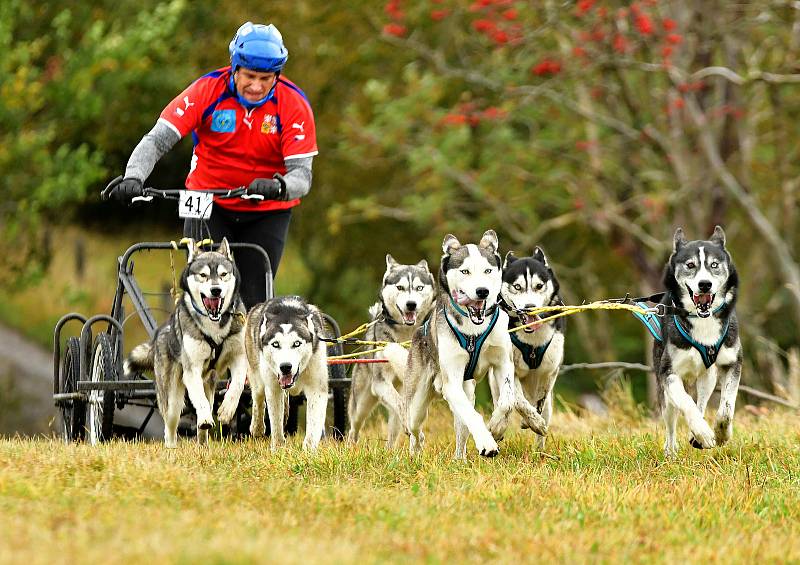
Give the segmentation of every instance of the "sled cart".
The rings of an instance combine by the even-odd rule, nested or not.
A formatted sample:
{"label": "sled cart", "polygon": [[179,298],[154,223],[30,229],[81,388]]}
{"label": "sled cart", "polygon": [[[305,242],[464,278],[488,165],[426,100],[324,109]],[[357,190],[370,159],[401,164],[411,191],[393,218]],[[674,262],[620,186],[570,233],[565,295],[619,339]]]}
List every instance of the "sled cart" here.
{"label": "sled cart", "polygon": [[[85,441],[94,444],[116,437],[130,438],[142,437],[157,408],[155,382],[140,374],[128,379],[123,373],[123,360],[125,327],[130,318],[138,318],[151,339],[159,325],[151,308],[134,272],[134,260],[152,253],[188,252],[187,244],[170,242],[141,242],[131,245],[117,261],[116,288],[110,314],[99,314],[89,317],[76,313],[67,313],[55,324],[53,342],[53,398],[61,418],[59,432],[65,441]],[[350,383],[345,365],[330,363],[329,368],[329,423],[325,433],[342,440],[347,420],[347,399]],[[235,419],[222,433],[238,436],[248,433],[250,405],[249,387],[245,387]],[[273,297],[272,272],[268,255],[260,246],[244,243],[229,243],[235,256],[242,249],[249,249],[264,261],[266,297]],[[187,198],[197,198],[197,191],[165,190],[146,188],[142,200],[148,201],[155,197],[180,201],[179,207],[184,206]],[[298,411],[303,402],[302,396],[291,397],[286,431],[291,434],[297,431]],[[236,198],[246,196],[246,190],[242,189],[204,191],[210,203],[212,195]],[[215,409],[219,404],[228,384],[228,375],[219,375],[215,400]],[[331,316],[324,314],[328,336],[337,338],[341,335],[338,324]],[[342,346],[339,342],[328,345],[329,356],[342,355]],[[189,435],[194,433],[194,425],[184,424],[184,417],[178,433]],[[184,409],[185,418],[191,421],[194,411],[187,400]],[[127,313],[124,299],[126,295],[135,312]],[[73,328],[77,334],[66,337],[65,327]],[[209,244],[215,250],[219,244]]]}

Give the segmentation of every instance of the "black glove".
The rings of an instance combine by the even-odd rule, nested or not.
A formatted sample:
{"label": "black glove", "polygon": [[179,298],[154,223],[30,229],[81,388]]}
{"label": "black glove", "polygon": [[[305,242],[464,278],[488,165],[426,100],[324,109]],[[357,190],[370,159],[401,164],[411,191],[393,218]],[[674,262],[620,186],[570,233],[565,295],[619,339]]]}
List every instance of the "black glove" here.
{"label": "black glove", "polygon": [[141,180],[134,178],[130,178],[122,179],[122,177],[117,177],[109,183],[105,190],[101,193],[104,198],[113,198],[122,202],[126,202],[136,197],[143,195],[143,184]]}
{"label": "black glove", "polygon": [[247,191],[250,194],[259,195],[263,196],[265,200],[284,200],[286,195],[285,183],[277,175],[276,178],[269,179],[265,178],[258,178],[253,180],[249,185]]}

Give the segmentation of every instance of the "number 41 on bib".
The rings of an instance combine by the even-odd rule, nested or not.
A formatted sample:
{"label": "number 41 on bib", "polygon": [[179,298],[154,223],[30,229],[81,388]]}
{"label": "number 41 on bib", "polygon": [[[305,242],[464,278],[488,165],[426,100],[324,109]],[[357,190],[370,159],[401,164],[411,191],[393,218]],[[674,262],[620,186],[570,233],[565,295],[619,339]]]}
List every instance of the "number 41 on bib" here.
{"label": "number 41 on bib", "polygon": [[208,219],[211,215],[213,204],[213,194],[188,190],[180,191],[179,208],[179,218]]}

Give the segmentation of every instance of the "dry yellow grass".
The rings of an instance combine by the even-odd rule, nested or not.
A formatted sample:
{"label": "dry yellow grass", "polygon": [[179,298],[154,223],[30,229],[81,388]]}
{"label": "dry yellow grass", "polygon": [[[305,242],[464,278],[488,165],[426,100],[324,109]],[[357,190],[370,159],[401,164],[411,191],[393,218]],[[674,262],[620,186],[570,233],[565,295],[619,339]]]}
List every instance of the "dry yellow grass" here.
{"label": "dry yellow grass", "polygon": [[303,453],[294,437],[286,448],[272,454],[266,441],[216,442],[206,449],[187,441],[170,453],[159,444],[113,442],[102,446],[64,445],[52,439],[0,441],[0,561],[21,563],[138,562],[172,563],[217,562],[344,563],[365,562],[670,562],[798,562],[800,555],[800,416],[780,411],[760,418],[739,413],[733,443],[713,451],[696,451],[686,445],[675,461],[665,461],[661,453],[662,433],[659,421],[586,418],[557,413],[545,455],[533,452],[530,432],[510,432],[497,459],[480,459],[471,444],[467,463],[452,461],[453,439],[449,413],[440,401],[432,411],[425,454],[412,460],[403,449],[388,453],[381,444],[382,425],[375,420],[360,445],[350,446],[326,441],[316,454]]}

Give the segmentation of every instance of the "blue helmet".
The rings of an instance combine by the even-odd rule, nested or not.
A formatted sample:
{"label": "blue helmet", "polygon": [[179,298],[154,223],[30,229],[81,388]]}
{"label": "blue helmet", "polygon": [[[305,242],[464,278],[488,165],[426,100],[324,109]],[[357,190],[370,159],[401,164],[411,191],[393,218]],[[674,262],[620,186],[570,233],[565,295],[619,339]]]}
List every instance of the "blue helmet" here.
{"label": "blue helmet", "polygon": [[278,73],[282,70],[288,59],[288,51],[284,45],[282,35],[274,25],[254,24],[248,21],[239,28],[229,45],[229,49],[232,69],[234,71],[241,67],[260,72],[274,72]]}

